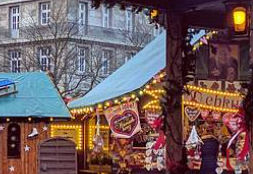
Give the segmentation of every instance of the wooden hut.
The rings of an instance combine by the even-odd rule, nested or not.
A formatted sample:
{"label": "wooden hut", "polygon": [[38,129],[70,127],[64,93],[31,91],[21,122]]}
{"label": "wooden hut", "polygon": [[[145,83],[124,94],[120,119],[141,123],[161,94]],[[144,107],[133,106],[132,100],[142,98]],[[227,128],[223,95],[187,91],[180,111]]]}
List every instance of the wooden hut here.
{"label": "wooden hut", "polygon": [[[56,144],[64,144],[65,140],[60,139],[60,140],[49,139],[50,135],[50,125],[59,121],[64,121],[70,118],[70,114],[62,99],[51,80],[45,73],[34,72],[32,73],[1,73],[0,76],[0,151],[0,174],[21,174],[52,173],[57,173],[57,165],[52,161],[49,162],[55,166],[48,165],[48,161],[43,161],[43,152],[47,151],[51,157],[58,153],[56,150],[50,149],[50,147],[55,148]],[[72,148],[72,153],[76,155],[75,145],[74,145],[74,152]],[[73,146],[71,143],[66,142],[65,145]],[[72,174],[77,170],[74,167]],[[63,173],[65,170],[58,169]]]}

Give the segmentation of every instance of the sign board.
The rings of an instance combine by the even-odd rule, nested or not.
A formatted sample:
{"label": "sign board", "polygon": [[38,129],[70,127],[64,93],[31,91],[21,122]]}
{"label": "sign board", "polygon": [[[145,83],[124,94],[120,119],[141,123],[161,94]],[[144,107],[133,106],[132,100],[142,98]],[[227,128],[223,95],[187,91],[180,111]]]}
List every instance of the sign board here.
{"label": "sign board", "polygon": [[139,117],[137,103],[135,102],[130,102],[109,108],[108,109],[104,111],[105,116],[109,124],[109,126],[112,132],[112,136],[114,136],[118,138],[129,138],[131,137],[141,130],[140,122]]}

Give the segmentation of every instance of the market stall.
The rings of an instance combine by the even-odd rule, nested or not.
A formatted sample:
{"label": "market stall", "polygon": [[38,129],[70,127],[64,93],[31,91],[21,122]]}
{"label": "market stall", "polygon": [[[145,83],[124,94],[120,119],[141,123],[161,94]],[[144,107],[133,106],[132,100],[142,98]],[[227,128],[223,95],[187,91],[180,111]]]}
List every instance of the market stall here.
{"label": "market stall", "polygon": [[[0,174],[14,173],[25,174],[31,174],[40,173],[42,169],[44,173],[51,172],[56,170],[67,171],[60,166],[54,165],[56,160],[61,161],[57,157],[57,151],[51,151],[48,147],[44,148],[43,144],[47,142],[51,143],[51,147],[57,146],[58,139],[50,139],[50,130],[53,124],[56,124],[60,121],[66,121],[70,119],[70,114],[65,104],[50,79],[45,73],[35,72],[31,73],[0,73],[0,121],[1,119],[0,128]],[[44,166],[44,162],[40,159],[44,154],[41,153],[46,150],[48,155],[56,157],[51,159],[51,165]],[[58,140],[64,143],[75,144],[64,140]],[[74,144],[73,159],[75,162],[75,146]],[[72,165],[74,172],[76,167]],[[69,164],[62,161],[65,165]],[[69,150],[71,150],[71,146],[69,146]]]}
{"label": "market stall", "polygon": [[243,109],[241,106],[242,98],[246,91],[241,87],[240,82],[236,82],[230,83],[230,82],[200,80],[195,84],[185,86],[185,88],[189,92],[184,94],[183,99],[182,112],[184,120],[184,140],[187,151],[188,167],[193,170],[200,170],[200,173],[211,172],[215,172],[220,174],[223,172],[247,173],[248,169],[248,163],[249,141],[248,132],[246,128],[245,115]]}
{"label": "market stall", "polygon": [[163,171],[165,166],[165,137],[163,131],[163,118],[160,103],[160,99],[165,93],[162,86],[165,75],[163,71],[165,64],[165,42],[166,34],[164,32],[149,44],[128,62],[121,67],[82,98],[72,101],[68,105],[75,119],[83,122],[85,126],[84,136],[84,147],[85,151],[84,155],[87,160],[86,169],[99,172],[126,173],[154,173]]}

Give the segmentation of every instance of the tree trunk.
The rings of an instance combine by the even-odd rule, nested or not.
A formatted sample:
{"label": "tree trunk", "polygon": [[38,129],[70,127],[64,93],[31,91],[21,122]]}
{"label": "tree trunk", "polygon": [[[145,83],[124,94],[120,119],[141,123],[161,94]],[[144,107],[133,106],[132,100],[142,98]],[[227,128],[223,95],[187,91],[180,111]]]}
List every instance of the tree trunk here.
{"label": "tree trunk", "polygon": [[183,133],[182,125],[181,102],[182,73],[181,71],[182,59],[182,28],[181,19],[179,15],[171,11],[168,11],[167,14],[167,47],[166,71],[168,79],[167,87],[168,91],[173,90],[170,88],[176,89],[178,93],[167,93],[167,95],[174,95],[170,98],[175,101],[169,101],[167,105],[168,109],[165,118],[165,134],[167,138],[166,147],[167,152],[166,155],[167,172],[168,170],[171,174],[180,172],[177,170],[182,159],[182,148],[183,150],[182,141],[182,131]]}

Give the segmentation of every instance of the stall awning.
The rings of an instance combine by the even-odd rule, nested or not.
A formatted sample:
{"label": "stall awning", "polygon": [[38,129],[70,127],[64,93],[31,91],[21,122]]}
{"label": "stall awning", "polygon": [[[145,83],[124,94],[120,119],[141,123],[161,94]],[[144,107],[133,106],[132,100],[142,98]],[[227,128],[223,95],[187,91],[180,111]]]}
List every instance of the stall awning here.
{"label": "stall awning", "polygon": [[64,102],[49,77],[45,73],[35,72],[31,73],[0,73],[0,80],[8,80],[14,82],[17,88],[17,92],[9,95],[4,96],[0,96],[0,117],[58,117],[67,118],[71,116]]}
{"label": "stall awning", "polygon": [[166,33],[164,32],[147,45],[144,49],[137,53],[134,57],[112,74],[99,84],[96,87],[83,97],[73,101],[67,105],[71,108],[75,108],[93,105],[122,95],[128,93],[137,89],[144,85],[153,77],[160,71],[165,68],[166,62]]}

